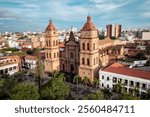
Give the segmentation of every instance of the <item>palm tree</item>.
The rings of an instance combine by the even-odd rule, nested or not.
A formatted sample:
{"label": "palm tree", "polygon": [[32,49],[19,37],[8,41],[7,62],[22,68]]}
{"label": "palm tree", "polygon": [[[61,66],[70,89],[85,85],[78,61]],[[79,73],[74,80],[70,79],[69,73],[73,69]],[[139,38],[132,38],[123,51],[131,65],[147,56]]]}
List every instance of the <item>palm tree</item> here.
{"label": "palm tree", "polygon": [[150,89],[148,89],[147,92],[147,97],[146,95],[148,101],[149,99],[150,101]]}
{"label": "palm tree", "polygon": [[65,78],[64,73],[59,73],[59,76],[58,77],[60,81],[65,82]]}
{"label": "palm tree", "polygon": [[139,88],[138,87],[134,87],[133,92],[133,96],[138,97],[139,97]]}
{"label": "palm tree", "polygon": [[116,91],[120,93],[124,92],[123,91],[124,84],[123,84],[120,80],[116,86]]}
{"label": "palm tree", "polygon": [[40,95],[41,85],[41,79],[45,78],[44,77],[44,68],[43,61],[39,58],[37,62],[37,66],[35,70],[36,70],[36,76],[38,79],[38,83],[39,93]]}
{"label": "palm tree", "polygon": [[53,79],[54,78],[58,78],[58,77],[60,73],[58,71],[54,71],[52,74]]}
{"label": "palm tree", "polygon": [[96,78],[94,78],[93,82],[93,86],[97,89],[99,85],[100,80]]}
{"label": "palm tree", "polygon": [[83,83],[86,87],[86,93],[87,91],[87,85],[89,82],[89,78],[86,76],[85,75],[82,81]]}
{"label": "palm tree", "polygon": [[79,75],[75,75],[73,79],[73,84],[74,82],[77,86],[77,94],[78,92],[78,85],[80,81],[80,76]]}

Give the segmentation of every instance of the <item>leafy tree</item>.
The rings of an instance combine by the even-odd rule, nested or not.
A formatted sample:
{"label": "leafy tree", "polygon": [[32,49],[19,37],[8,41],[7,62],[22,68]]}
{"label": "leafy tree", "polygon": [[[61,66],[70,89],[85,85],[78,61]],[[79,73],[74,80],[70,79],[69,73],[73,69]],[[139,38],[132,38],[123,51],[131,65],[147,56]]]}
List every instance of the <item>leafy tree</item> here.
{"label": "leafy tree", "polygon": [[133,94],[132,95],[137,97],[138,99],[139,95],[139,88],[138,87],[134,87],[133,92]]}
{"label": "leafy tree", "polygon": [[124,84],[120,81],[119,80],[118,84],[116,84],[115,88],[118,93],[122,93],[123,91]]}
{"label": "leafy tree", "polygon": [[146,59],[146,55],[145,57],[144,53],[140,52],[136,54],[135,58],[137,58],[139,60],[145,60]]}
{"label": "leafy tree", "polygon": [[3,84],[0,91],[0,98],[7,99],[9,98],[9,95],[11,91],[14,87],[16,85],[17,85],[18,82],[17,79],[13,78],[15,77],[11,77],[7,75],[6,76],[8,77],[3,77]]}
{"label": "leafy tree", "polygon": [[1,53],[5,53],[6,51],[17,52],[20,50],[16,48],[5,48],[0,51]]}
{"label": "leafy tree", "polygon": [[99,85],[100,80],[96,78],[93,80],[93,85],[96,89],[100,86]]}
{"label": "leafy tree", "polygon": [[4,84],[5,80],[4,79],[0,79],[0,93],[1,91],[1,90]]}
{"label": "leafy tree", "polygon": [[134,96],[131,94],[125,93],[121,93],[121,94],[119,98],[119,99],[124,100],[137,100],[140,99],[136,96]]}
{"label": "leafy tree", "polygon": [[75,75],[73,79],[73,84],[74,82],[77,86],[77,94],[78,92],[78,85],[81,79],[79,75]]}
{"label": "leafy tree", "polygon": [[145,64],[145,66],[150,66],[150,58]]}
{"label": "leafy tree", "polygon": [[0,74],[0,78],[3,79],[9,79],[10,77],[10,75],[8,74],[2,74],[1,76]]}
{"label": "leafy tree", "polygon": [[108,89],[104,88],[102,91],[104,95],[105,100],[106,99],[110,99],[112,95],[111,91]]}
{"label": "leafy tree", "polygon": [[99,91],[93,94],[88,94],[82,97],[84,98],[81,99],[86,100],[103,100],[104,99],[104,95],[103,92]]}
{"label": "leafy tree", "polygon": [[146,91],[148,92],[140,95],[141,97],[140,98],[144,100],[150,100],[150,89],[149,89]]}
{"label": "leafy tree", "polygon": [[70,89],[68,85],[64,82],[61,81],[63,80],[58,80],[58,78],[53,78],[45,85],[44,85],[41,91],[41,97],[42,99],[55,100],[60,100],[64,99],[68,97],[70,93]]}
{"label": "leafy tree", "polygon": [[35,100],[39,99],[40,95],[39,97],[38,88],[35,84],[20,83],[16,85],[12,90],[10,94],[10,99],[17,100]]}
{"label": "leafy tree", "polygon": [[58,77],[60,81],[65,82],[65,77],[64,73],[60,73]]}
{"label": "leafy tree", "polygon": [[84,77],[82,81],[83,83],[86,87],[86,93],[87,91],[87,85],[89,82],[89,78],[85,76]]}
{"label": "leafy tree", "polygon": [[150,54],[150,46],[147,46],[146,48],[147,54]]}
{"label": "leafy tree", "polygon": [[35,71],[35,75],[38,80],[39,93],[40,93],[41,87],[41,81],[44,77],[44,66],[43,61],[39,58],[37,62],[37,65]]}
{"label": "leafy tree", "polygon": [[148,89],[147,94],[147,99],[150,100],[150,89]]}

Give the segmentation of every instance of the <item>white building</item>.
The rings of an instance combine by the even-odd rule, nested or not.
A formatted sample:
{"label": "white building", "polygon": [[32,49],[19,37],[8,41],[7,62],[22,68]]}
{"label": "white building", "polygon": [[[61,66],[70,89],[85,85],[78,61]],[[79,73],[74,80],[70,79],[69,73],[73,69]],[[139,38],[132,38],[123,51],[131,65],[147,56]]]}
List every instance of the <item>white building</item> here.
{"label": "white building", "polygon": [[35,69],[37,65],[37,57],[35,56],[27,55],[26,57],[25,55],[24,62],[23,68],[24,67],[27,69]]}
{"label": "white building", "polygon": [[142,40],[150,40],[150,32],[143,32],[142,35]]}
{"label": "white building", "polygon": [[115,37],[116,31],[116,27],[114,23],[112,26],[112,37]]}
{"label": "white building", "polygon": [[8,40],[8,46],[11,48],[19,48],[19,43],[15,40]]}
{"label": "white building", "polygon": [[129,68],[121,64],[117,63],[114,63],[100,70],[99,73],[100,87],[102,88],[106,88],[111,90],[114,89],[116,84],[121,81],[123,84],[124,82],[124,90],[127,92],[131,92],[131,94],[133,90],[136,86],[139,89],[140,93],[146,93],[147,90],[150,89],[150,72],[146,71],[136,70],[138,69]]}
{"label": "white building", "polygon": [[19,71],[19,63],[16,61],[12,59],[8,58],[0,58],[0,75],[4,74],[8,74],[11,75]]}

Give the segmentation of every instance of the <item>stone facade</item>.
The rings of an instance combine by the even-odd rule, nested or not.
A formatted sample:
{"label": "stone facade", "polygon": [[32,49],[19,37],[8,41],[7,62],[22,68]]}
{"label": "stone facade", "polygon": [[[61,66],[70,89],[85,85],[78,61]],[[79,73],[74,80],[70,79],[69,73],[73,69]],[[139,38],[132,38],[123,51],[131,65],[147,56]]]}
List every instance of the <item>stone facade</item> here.
{"label": "stone facade", "polygon": [[98,32],[96,28],[93,23],[92,24],[91,18],[89,15],[87,18],[87,21],[83,27],[81,31],[80,42],[80,58],[79,75],[82,77],[80,78],[84,78],[84,76],[87,76],[91,82],[93,81],[94,77],[98,77],[96,76],[99,69],[99,43]]}
{"label": "stone facade", "polygon": [[[91,82],[95,79],[93,78],[98,78],[98,74],[100,67],[100,66],[104,66],[108,64],[109,62],[109,57],[112,52],[117,53],[113,51],[117,51],[121,56],[124,52],[123,46],[118,50],[119,49],[114,49],[116,46],[122,44],[122,42],[119,42],[115,40],[111,40],[109,37],[105,39],[101,40],[99,40],[98,33],[98,31],[92,22],[90,16],[87,17],[87,22],[86,22],[81,30],[80,39],[78,43],[75,38],[73,33],[71,30],[69,40],[64,42],[64,48],[59,50],[58,43],[58,37],[57,32],[52,22],[49,24],[45,32],[45,38],[46,42],[45,51],[45,71],[48,72],[52,72],[55,70],[71,73],[79,74],[82,79],[86,76],[87,77],[88,77],[90,82]],[[59,53],[60,51],[60,55],[59,57]]]}
{"label": "stone facade", "polygon": [[60,58],[60,64],[61,62],[60,67],[61,71],[66,72],[73,73],[77,74],[79,71],[78,72],[79,60],[79,42],[75,40],[75,38],[73,33],[71,30],[69,39],[66,43],[65,41],[65,46],[64,51],[62,51],[60,55],[61,55]]}

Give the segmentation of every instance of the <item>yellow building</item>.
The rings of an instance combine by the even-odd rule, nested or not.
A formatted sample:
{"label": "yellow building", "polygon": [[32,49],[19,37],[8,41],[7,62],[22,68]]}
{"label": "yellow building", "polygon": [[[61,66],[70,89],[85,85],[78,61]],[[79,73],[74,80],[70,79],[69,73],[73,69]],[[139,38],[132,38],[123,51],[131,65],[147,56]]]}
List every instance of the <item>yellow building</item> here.
{"label": "yellow building", "polygon": [[80,41],[80,59],[79,74],[81,77],[82,79],[85,76],[87,76],[92,83],[93,80],[95,76],[96,78],[98,74],[97,74],[99,70],[99,43],[98,32],[96,28],[93,23],[92,24],[91,18],[89,15],[87,18],[87,22],[86,22],[81,30]]}
{"label": "yellow building", "polygon": [[46,29],[45,32],[45,36],[44,34],[46,43],[45,48],[45,71],[48,72],[53,72],[55,70],[59,71],[60,70],[60,66],[59,51],[59,43],[57,30],[54,25],[52,21],[51,19],[49,22],[49,24]]}
{"label": "yellow building", "polygon": [[[109,37],[105,39],[101,40],[99,39],[98,35],[98,31],[94,24],[93,24],[90,16],[88,16],[86,22],[81,30],[81,35],[80,33],[79,41],[76,40],[72,31],[71,30],[69,40],[64,42],[64,46],[62,51],[62,49],[59,50],[58,42],[58,38],[57,31],[54,25],[51,20],[45,31],[45,38],[46,42],[45,51],[45,71],[48,72],[52,72],[55,70],[60,71],[58,70],[65,72],[79,74],[82,79],[86,76],[87,77],[88,77],[90,82],[91,82],[95,79],[93,78],[98,78],[98,74],[100,67],[100,66],[104,66],[108,64],[111,57],[113,53],[118,53],[114,56],[119,55],[123,55],[124,51],[123,46],[121,45],[126,44],[121,41],[116,40],[112,40]],[[59,55],[60,52],[60,57]]]}

